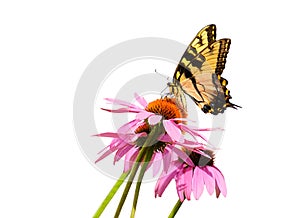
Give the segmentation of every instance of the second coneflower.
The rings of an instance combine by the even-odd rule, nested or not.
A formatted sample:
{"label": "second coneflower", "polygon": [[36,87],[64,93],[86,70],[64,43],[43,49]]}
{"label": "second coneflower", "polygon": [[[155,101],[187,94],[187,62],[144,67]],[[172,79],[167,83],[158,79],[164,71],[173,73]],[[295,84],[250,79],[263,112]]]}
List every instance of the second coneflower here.
{"label": "second coneflower", "polygon": [[[201,133],[202,130],[192,128],[185,124],[187,113],[176,105],[175,101],[171,98],[158,99],[148,104],[143,97],[136,95],[136,100],[140,106],[114,99],[106,99],[109,103],[121,105],[119,109],[102,109],[114,113],[136,113],[136,118],[120,127],[117,132],[108,132],[95,135],[101,137],[111,137],[112,141],[110,145],[105,148],[99,153],[100,155],[96,162],[97,163],[110,154],[115,152],[115,156],[114,160],[117,161],[124,157],[124,172],[112,190],[99,208],[94,217],[99,217],[114,194],[118,189],[125,178],[129,175],[129,178],[114,217],[118,217],[139,167],[141,167],[137,182],[131,215],[134,218],[140,187],[145,172],[152,164],[154,175],[158,172],[161,166],[156,163],[162,163],[163,168],[163,172],[167,172],[171,163],[178,159],[182,160],[190,166],[194,166],[194,162],[189,156],[187,152],[196,149],[203,150],[205,141]],[[189,140],[184,136],[190,135]]]}
{"label": "second coneflower", "polygon": [[191,160],[192,160],[193,164],[191,165],[180,158],[172,163],[170,169],[167,173],[163,172],[161,176],[157,182],[155,189],[155,196],[161,197],[166,188],[169,184],[172,179],[175,179],[177,192],[179,199],[171,212],[170,217],[174,217],[181,205],[185,199],[190,200],[191,198],[191,194],[192,192],[196,200],[200,198],[205,186],[211,196],[215,191],[217,199],[221,192],[225,198],[227,192],[226,185],[224,177],[220,170],[214,165],[214,155],[212,151],[208,150],[201,151],[197,149],[192,150],[194,151],[188,153]]}

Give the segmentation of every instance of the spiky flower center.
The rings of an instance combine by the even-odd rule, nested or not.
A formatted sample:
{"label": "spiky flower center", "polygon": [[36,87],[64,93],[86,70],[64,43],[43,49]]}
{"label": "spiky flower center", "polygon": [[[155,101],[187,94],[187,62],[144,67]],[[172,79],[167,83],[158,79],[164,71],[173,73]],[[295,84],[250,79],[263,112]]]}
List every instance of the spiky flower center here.
{"label": "spiky flower center", "polygon": [[182,118],[183,117],[183,113],[182,112],[177,106],[174,102],[174,100],[169,98],[166,98],[162,99],[158,99],[154,101],[149,103],[145,109],[146,111],[161,115],[166,119]]}
{"label": "spiky flower center", "polygon": [[[176,103],[175,103],[174,99],[166,98],[162,99],[158,99],[154,101],[149,103],[145,109],[146,111],[151,112],[158,115],[162,115],[164,119],[170,119],[186,117],[183,111],[177,107]],[[149,133],[149,124],[147,123],[145,123],[141,125],[135,130],[135,133],[139,133],[144,132]],[[178,123],[182,121],[176,121]]]}
{"label": "spiky flower center", "polygon": [[212,151],[206,150],[203,152],[205,153],[209,156],[211,157],[209,158],[196,152],[191,152],[189,156],[190,158],[196,166],[201,166],[203,167],[208,165],[209,166],[213,166],[214,162],[214,153]]}

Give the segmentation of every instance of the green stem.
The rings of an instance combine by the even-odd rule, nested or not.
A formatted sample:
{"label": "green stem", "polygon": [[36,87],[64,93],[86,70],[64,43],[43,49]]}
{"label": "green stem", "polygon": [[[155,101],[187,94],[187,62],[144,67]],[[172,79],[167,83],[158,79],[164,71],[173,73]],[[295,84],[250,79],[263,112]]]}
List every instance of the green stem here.
{"label": "green stem", "polygon": [[135,216],[136,208],[138,200],[140,188],[141,186],[142,180],[146,171],[148,164],[149,166],[149,161],[151,160],[153,153],[153,151],[148,151],[147,153],[139,175],[136,187],[134,197],[133,204],[131,212],[131,214],[130,218],[134,218]]}
{"label": "green stem", "polygon": [[115,194],[123,183],[127,176],[129,175],[130,171],[127,172],[122,174],[110,191],[106,197],[103,201],[94,215],[93,218],[99,218],[101,214],[102,214],[104,210],[107,206]]}
{"label": "green stem", "polygon": [[138,168],[140,164],[139,162],[141,161],[144,156],[146,149],[144,146],[140,151],[139,154],[136,159],[135,162],[131,171],[131,173],[126,185],[121,198],[119,202],[119,204],[114,217],[117,218],[118,218],[124,204],[131,186],[134,178],[138,170]]}
{"label": "green stem", "polygon": [[174,218],[176,214],[180,208],[184,200],[183,200],[181,203],[180,198],[174,206],[168,217],[169,218]]}
{"label": "green stem", "polygon": [[162,128],[162,124],[157,124],[159,125],[154,126],[152,130],[150,132],[139,153],[136,159],[132,169],[131,172],[129,179],[124,190],[114,217],[117,218],[118,218],[126,199],[131,186],[134,178],[138,170],[138,168],[140,165],[140,163],[144,157],[145,154],[149,147],[156,143],[157,141],[158,136],[161,134]]}

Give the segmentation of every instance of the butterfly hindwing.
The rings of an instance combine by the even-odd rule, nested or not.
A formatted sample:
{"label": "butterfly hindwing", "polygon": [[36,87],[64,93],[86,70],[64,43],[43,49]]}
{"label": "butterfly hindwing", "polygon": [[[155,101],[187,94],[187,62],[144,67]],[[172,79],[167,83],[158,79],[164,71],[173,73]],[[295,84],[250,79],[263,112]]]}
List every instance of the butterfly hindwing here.
{"label": "butterfly hindwing", "polygon": [[176,69],[173,80],[174,80],[174,84],[177,84],[183,92],[190,96],[195,103],[206,113],[210,113],[214,114],[223,113],[227,107],[231,107],[235,108],[240,107],[229,102],[230,96],[229,91],[226,87],[228,81],[220,76],[225,68],[226,59],[231,43],[230,39],[221,39],[216,41],[216,25],[208,25],[201,30],[190,44],[183,55]]}

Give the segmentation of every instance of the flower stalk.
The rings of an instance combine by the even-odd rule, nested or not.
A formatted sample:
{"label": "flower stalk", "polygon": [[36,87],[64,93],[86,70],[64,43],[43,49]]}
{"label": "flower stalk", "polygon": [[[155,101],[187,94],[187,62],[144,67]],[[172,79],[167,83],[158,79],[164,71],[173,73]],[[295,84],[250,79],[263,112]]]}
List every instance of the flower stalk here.
{"label": "flower stalk", "polygon": [[113,217],[119,217],[121,211],[126,199],[131,186],[134,178],[138,170],[138,168],[140,164],[140,162],[143,158],[145,154],[146,150],[146,148],[142,148],[135,162],[131,171],[129,179],[126,185],[121,198],[119,202],[119,204],[115,213],[115,216]]}
{"label": "flower stalk", "polygon": [[96,212],[93,217],[94,218],[99,218],[100,216],[103,212],[107,206],[114,196],[115,194],[123,183],[127,176],[129,175],[130,171],[123,173],[117,181],[101,204]]}
{"label": "flower stalk", "polygon": [[136,208],[138,200],[139,193],[142,181],[143,178],[150,160],[151,160],[153,153],[153,151],[150,151],[146,153],[146,156],[140,172],[136,186],[134,197],[133,204],[131,212],[131,214],[130,218],[134,218],[135,216]]}
{"label": "flower stalk", "polygon": [[[149,148],[156,142],[158,137],[157,136],[161,134],[161,125],[159,124],[153,127],[149,134],[140,151],[136,159],[132,169],[130,175],[129,179],[124,190],[114,217],[119,217],[121,211],[126,199],[130,189],[139,167],[142,161],[144,162],[143,167],[143,169],[145,165],[145,170],[142,169],[140,174],[141,178],[142,178],[149,163],[150,162],[144,159],[145,157],[151,159],[153,152],[153,150]],[[135,213],[135,209],[137,202],[138,197],[135,195],[132,212],[133,218]],[[139,188],[136,192],[138,196]]]}
{"label": "flower stalk", "polygon": [[183,200],[182,202],[179,198],[178,200],[174,206],[168,217],[169,218],[174,218],[180,208],[183,203]]}

